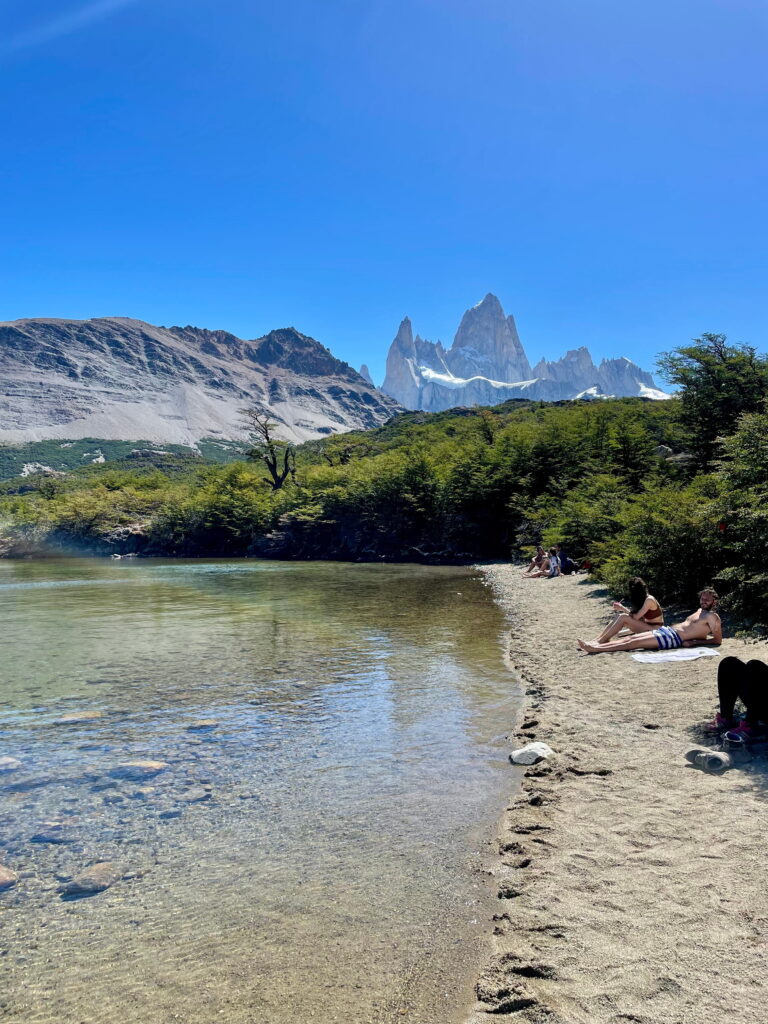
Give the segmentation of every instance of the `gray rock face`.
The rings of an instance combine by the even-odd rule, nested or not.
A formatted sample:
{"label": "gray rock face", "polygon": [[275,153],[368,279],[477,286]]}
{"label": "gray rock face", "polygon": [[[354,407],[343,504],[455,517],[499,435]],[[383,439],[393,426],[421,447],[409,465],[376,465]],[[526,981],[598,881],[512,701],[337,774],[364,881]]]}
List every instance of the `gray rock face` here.
{"label": "gray rock face", "polygon": [[23,320],[0,324],[0,441],[17,442],[59,438],[145,439],[154,442],[193,444],[203,437],[240,438],[244,433],[240,410],[246,405],[261,404],[285,439],[300,440],[346,430],[379,426],[399,410],[396,404],[318,342],[292,328],[276,330],[249,342],[226,332],[190,327],[159,327],[136,320],[115,317],[89,320]]}
{"label": "gray rock face", "polygon": [[410,319],[406,317],[401,323],[389,351],[386,363],[386,376],[381,390],[392,396],[399,395],[398,402],[409,409],[420,408],[421,379],[417,369],[418,363]]}
{"label": "gray rock face", "polygon": [[513,398],[553,401],[581,398],[601,398],[613,396],[640,396],[658,399],[668,397],[656,388],[652,376],[625,358],[604,360],[596,367],[586,347],[570,350],[561,359],[554,361],[541,360],[532,370],[522,345],[512,316],[506,316],[498,299],[490,293],[476,306],[465,313],[450,349],[445,350],[439,341],[434,343],[413,336],[410,319],[404,319],[388,353],[386,378],[381,388],[407,408],[440,411],[457,406],[494,405]]}
{"label": "gray rock face", "polygon": [[446,355],[446,363],[454,376],[461,377],[480,375],[490,379],[505,382],[523,381],[531,378],[531,367],[521,344],[513,317],[506,317],[500,302],[497,297],[489,293],[480,303],[465,312],[451,348]]}

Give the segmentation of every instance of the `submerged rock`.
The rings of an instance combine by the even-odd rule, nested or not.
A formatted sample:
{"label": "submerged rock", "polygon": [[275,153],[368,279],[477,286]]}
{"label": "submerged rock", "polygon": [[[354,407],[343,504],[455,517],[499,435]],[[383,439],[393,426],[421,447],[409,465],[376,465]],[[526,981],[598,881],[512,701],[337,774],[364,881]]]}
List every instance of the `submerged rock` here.
{"label": "submerged rock", "polygon": [[4,786],[5,791],[10,793],[17,792],[26,792],[53,784],[60,781],[51,775],[37,775],[15,781]]}
{"label": "submerged rock", "polygon": [[171,767],[168,762],[151,760],[135,760],[121,763],[108,772],[113,778],[138,780],[150,778]]}
{"label": "submerged rock", "polygon": [[152,797],[152,795],[156,793],[155,787],[151,786],[140,786],[128,795],[133,799],[142,800],[146,800]]}
{"label": "submerged rock", "polygon": [[204,801],[210,799],[212,795],[210,789],[202,786],[194,786],[181,794],[180,799],[187,803],[194,803]]}
{"label": "submerged rock", "polygon": [[79,724],[102,718],[105,714],[101,711],[93,710],[89,711],[76,712],[64,715],[54,720],[52,724],[59,726],[62,725]]}
{"label": "submerged rock", "polygon": [[217,728],[219,724],[217,720],[213,719],[201,719],[191,723],[187,727],[187,731],[208,731]]}
{"label": "submerged rock", "polygon": [[94,894],[106,890],[122,877],[122,872],[118,865],[112,862],[100,862],[85,869],[69,881],[63,884],[60,891],[65,895],[81,895]]}
{"label": "submerged rock", "polygon": [[0,865],[0,891],[10,888],[16,884],[18,880],[18,876],[17,873],[6,867]]}
{"label": "submerged rock", "polygon": [[50,822],[44,824],[42,828],[30,838],[30,842],[40,844],[62,845],[72,842],[72,838],[60,823]]}
{"label": "submerged rock", "polygon": [[8,772],[16,770],[22,766],[22,762],[15,758],[8,756],[0,757],[0,772]]}

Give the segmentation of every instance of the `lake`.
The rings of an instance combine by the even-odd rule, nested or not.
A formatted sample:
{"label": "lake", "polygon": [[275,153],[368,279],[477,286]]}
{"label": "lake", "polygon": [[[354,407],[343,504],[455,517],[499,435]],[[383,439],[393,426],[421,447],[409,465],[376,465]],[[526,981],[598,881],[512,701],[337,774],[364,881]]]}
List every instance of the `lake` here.
{"label": "lake", "polygon": [[[0,862],[20,874],[18,885],[0,894],[1,1017],[26,1024],[171,1024],[262,1024],[417,1021],[421,1024],[458,1024],[469,1005],[493,910],[493,892],[477,865],[512,784],[506,736],[519,705],[519,689],[502,656],[504,619],[477,569],[307,562],[60,559],[0,563],[0,756],[16,758],[21,766],[0,773]],[[114,863],[119,879],[106,891],[82,898],[60,891],[84,868],[100,860]],[[130,761],[163,762],[163,768],[120,768]]]}

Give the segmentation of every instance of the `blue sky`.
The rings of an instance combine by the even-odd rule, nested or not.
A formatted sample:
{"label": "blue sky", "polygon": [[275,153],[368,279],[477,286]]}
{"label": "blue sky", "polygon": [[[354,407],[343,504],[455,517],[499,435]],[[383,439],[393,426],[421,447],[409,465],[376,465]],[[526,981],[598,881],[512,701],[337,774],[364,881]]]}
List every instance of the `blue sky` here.
{"label": "blue sky", "polygon": [[625,354],[651,369],[655,355],[709,329],[765,349],[768,306],[765,298],[768,180],[767,101],[768,7],[763,0],[581,0],[294,0],[289,5],[253,0],[6,0],[0,3],[0,116],[3,129],[0,317],[130,315],[151,321],[224,328],[248,338],[291,323],[355,365],[367,361],[380,381],[386,349],[405,313],[424,336],[450,343],[462,311],[492,290],[514,315],[531,361],[586,343],[596,357]]}

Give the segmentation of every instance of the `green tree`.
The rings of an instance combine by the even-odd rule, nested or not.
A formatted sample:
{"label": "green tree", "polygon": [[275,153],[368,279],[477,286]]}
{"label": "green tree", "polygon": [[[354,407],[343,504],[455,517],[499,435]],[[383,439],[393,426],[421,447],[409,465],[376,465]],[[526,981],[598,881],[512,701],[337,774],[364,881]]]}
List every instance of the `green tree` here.
{"label": "green tree", "polygon": [[705,333],[692,344],[662,355],[657,362],[661,373],[680,390],[680,420],[689,432],[691,449],[700,467],[706,469],[712,464],[717,453],[718,438],[734,433],[740,414],[761,411],[768,395],[768,359],[758,356],[752,346],[727,344],[726,335]]}
{"label": "green tree", "polygon": [[739,615],[768,627],[768,565],[764,556],[768,546],[768,413],[742,415],[737,431],[723,443],[717,472],[723,484],[718,505],[718,523],[723,549],[724,566],[718,574],[718,580],[729,593],[729,607]]}

